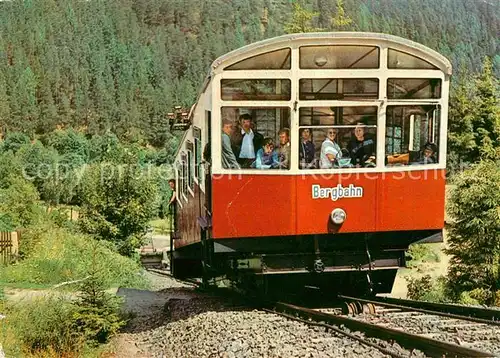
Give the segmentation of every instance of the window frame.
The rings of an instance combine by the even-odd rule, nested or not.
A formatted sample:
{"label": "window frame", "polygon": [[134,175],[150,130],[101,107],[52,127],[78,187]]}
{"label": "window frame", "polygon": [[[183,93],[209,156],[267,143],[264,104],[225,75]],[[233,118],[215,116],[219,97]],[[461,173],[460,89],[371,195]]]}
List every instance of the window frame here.
{"label": "window frame", "polygon": [[[380,115],[380,107],[372,103],[364,102],[364,105],[351,105],[346,102],[347,105],[333,106],[330,108],[347,107],[372,107],[376,108],[375,119],[376,117],[376,124],[363,125],[363,128],[375,128],[375,133],[374,138],[376,142],[375,145],[375,149],[376,167],[365,167],[355,168],[357,167],[333,168],[328,169],[320,168],[300,168],[301,163],[298,161],[295,169],[302,173],[302,172],[309,173],[307,172],[316,173],[320,171],[337,172],[341,173],[350,170],[356,170],[363,169],[372,172],[378,168],[378,146],[379,138],[378,131]],[[301,129],[309,128],[311,132],[315,129],[324,129],[328,128],[345,129],[353,129],[358,126],[355,124],[344,124],[302,125],[300,123],[300,111],[304,108],[310,109],[315,108],[324,108],[326,107],[314,106],[310,106],[306,101],[302,101],[301,105],[298,111],[299,115],[297,138],[300,142],[300,133]],[[321,157],[319,153],[319,159],[321,162]]]}
{"label": "window frame", "polygon": [[[299,46],[299,57],[298,66],[300,70],[377,70],[381,68],[381,45],[376,45],[362,44],[364,45],[356,44],[338,44],[315,44]],[[361,68],[345,67],[337,67],[319,68],[303,67],[302,62],[302,58],[301,49],[309,47],[348,47],[359,48],[363,47],[372,48],[372,50],[367,52],[364,56],[362,56],[357,60],[353,63],[355,64],[361,61],[371,53],[376,50],[377,54],[377,63],[375,67],[365,67]]]}
{"label": "window frame", "polygon": [[[269,102],[260,102],[256,105],[250,106],[236,106],[231,102],[224,102],[228,104],[225,104],[219,107],[219,113],[221,120],[224,116],[222,112],[225,108],[244,109],[246,110],[251,109],[259,110],[257,109],[271,109],[288,110],[288,122],[292,127],[292,113],[293,109],[287,105],[271,106],[262,104],[266,104]],[[290,172],[292,169],[292,162],[290,157],[290,164],[289,168],[271,168],[267,169],[247,168],[234,169],[230,168],[223,168],[222,163],[222,156],[217,160],[223,170],[231,173],[238,172],[261,173],[275,173]],[[220,133],[214,134],[218,136],[220,140],[222,136],[222,119],[219,128]],[[292,128],[288,128],[290,131],[290,144],[291,146],[293,135]],[[277,137],[280,130],[287,127],[283,127],[278,129],[275,133],[275,137],[273,137],[273,141]],[[275,151],[279,146],[279,141],[275,141]],[[220,155],[222,148],[222,144],[219,151]]]}
{"label": "window frame", "polygon": [[[261,70],[225,70],[222,66],[212,73],[210,79],[210,89],[212,117],[212,149],[213,157],[212,174],[234,175],[235,173],[243,175],[258,174],[286,175],[321,174],[322,169],[302,170],[296,169],[298,161],[298,142],[293,137],[299,135],[298,108],[303,107],[342,106],[378,106],[377,137],[377,163],[376,172],[388,172],[431,169],[431,165],[419,166],[411,166],[411,168],[386,168],[384,161],[386,148],[385,141],[385,108],[389,105],[433,105],[438,104],[443,106],[440,125],[439,169],[445,169],[446,157],[446,135],[449,89],[449,73],[433,64],[434,59],[432,54],[423,52],[416,47],[415,52],[405,44],[371,39],[345,40],[338,42],[334,38],[308,42],[308,46],[331,45],[346,45],[357,46],[362,43],[367,46],[379,48],[379,69],[328,69],[324,70],[299,68],[299,49],[305,44],[299,41],[288,43],[284,46],[274,46],[264,53],[291,47],[291,69]],[[238,108],[289,107],[291,111],[291,123],[290,127],[291,143],[291,171],[275,169],[262,170],[248,169],[224,169],[220,163],[221,137],[220,139],[221,117],[220,111],[222,107],[234,107]],[[322,79],[326,77],[352,79],[373,78],[379,80],[379,98],[371,100],[342,100],[299,100],[299,80],[303,78]],[[220,98],[220,79],[240,79],[258,79],[266,78],[275,79],[291,79],[292,97],[290,101],[225,101]],[[434,78],[442,80],[441,99],[387,99],[387,78]],[[408,53],[416,57],[427,59],[438,69],[387,69],[389,49]],[[373,172],[372,168],[343,168],[339,169],[328,169],[327,173],[344,173]],[[434,61],[440,62],[437,57]]]}
{"label": "window frame", "polygon": [[194,153],[195,157],[194,170],[194,177],[199,186],[201,186],[203,181],[202,168],[201,164],[203,159],[202,158],[202,136],[201,129],[195,126],[194,125],[192,129],[192,133],[194,140]]}
{"label": "window frame", "polygon": [[[435,154],[437,158],[436,163],[424,164],[417,163],[413,164],[409,161],[408,164],[398,165],[388,165],[388,163],[383,164],[385,168],[409,168],[413,170],[430,169],[439,167],[445,164],[447,158],[443,158],[441,147],[446,144],[442,144],[443,139],[442,126],[442,105],[434,103],[388,103],[387,107],[414,107],[434,106],[434,109],[430,109],[427,113],[432,112],[432,122],[430,123],[432,127],[432,136],[438,139],[437,143],[435,142],[430,142],[437,145],[437,151]],[[403,150],[398,155],[410,154],[412,152],[416,152],[411,147],[413,143],[415,131],[414,117],[416,113],[410,113],[408,121],[408,149],[405,153]],[[405,128],[404,117],[401,127],[401,136],[400,140],[402,150],[406,145],[406,141],[403,140]],[[384,158],[388,158],[390,154],[387,151],[387,141],[384,150]],[[387,125],[389,112],[388,114],[388,108],[386,110],[386,134],[389,127]],[[421,143],[421,147],[426,143]]]}

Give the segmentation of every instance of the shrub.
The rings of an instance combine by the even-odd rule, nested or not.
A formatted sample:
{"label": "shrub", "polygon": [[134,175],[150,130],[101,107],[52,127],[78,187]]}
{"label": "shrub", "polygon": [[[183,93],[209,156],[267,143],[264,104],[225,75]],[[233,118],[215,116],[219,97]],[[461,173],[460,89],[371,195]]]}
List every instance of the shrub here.
{"label": "shrub", "polygon": [[119,166],[108,163],[107,165],[93,165],[84,173],[78,196],[81,203],[80,218],[79,222],[82,230],[100,239],[112,242],[117,251],[124,255],[131,255],[141,244],[141,239],[146,232],[149,220],[153,218],[157,212],[158,206],[158,189],[154,179],[137,167],[132,165]]}
{"label": "shrub", "polygon": [[111,337],[117,333],[119,329],[125,325],[126,321],[121,311],[121,305],[122,301],[120,298],[105,292],[105,287],[103,280],[92,274],[81,286],[81,296],[76,305],[76,311],[73,316],[76,330],[85,338],[87,342],[93,345],[100,343],[106,343]]}
{"label": "shrub", "polygon": [[408,285],[408,298],[418,300],[433,302],[444,302],[448,301],[448,292],[445,277],[439,277],[436,279],[432,279],[431,275],[426,275],[419,278],[412,278],[410,277],[406,278]]}
{"label": "shrub", "polygon": [[420,262],[439,262],[440,260],[438,255],[432,250],[431,245],[427,244],[414,244],[410,246],[407,254],[410,258],[410,267]]}
{"label": "shrub", "polygon": [[5,348],[7,356],[25,356],[42,351],[51,351],[61,356],[65,354],[78,352],[82,347],[84,342],[76,333],[74,329],[74,321],[73,317],[76,311],[76,307],[67,300],[62,298],[57,298],[53,296],[44,296],[28,300],[22,301],[14,305],[7,305],[6,318],[0,321],[2,338],[5,343]]}

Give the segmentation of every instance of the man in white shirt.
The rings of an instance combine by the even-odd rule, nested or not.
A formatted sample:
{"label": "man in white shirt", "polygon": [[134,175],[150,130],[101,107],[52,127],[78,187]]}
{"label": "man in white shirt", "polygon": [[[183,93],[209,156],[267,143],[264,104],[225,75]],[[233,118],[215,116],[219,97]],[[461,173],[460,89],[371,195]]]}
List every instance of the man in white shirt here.
{"label": "man in white shirt", "polygon": [[330,169],[335,167],[336,161],[342,157],[342,152],[340,146],[335,142],[337,134],[338,134],[338,130],[333,128],[329,128],[327,132],[327,136],[323,143],[322,142],[320,157],[320,168],[325,169]]}
{"label": "man in white shirt", "polygon": [[262,135],[252,129],[252,118],[250,114],[246,113],[239,116],[240,124],[240,129],[234,132],[232,139],[233,152],[235,153],[236,157],[242,168],[250,168],[256,157],[256,152],[262,147],[263,139],[264,139]]}

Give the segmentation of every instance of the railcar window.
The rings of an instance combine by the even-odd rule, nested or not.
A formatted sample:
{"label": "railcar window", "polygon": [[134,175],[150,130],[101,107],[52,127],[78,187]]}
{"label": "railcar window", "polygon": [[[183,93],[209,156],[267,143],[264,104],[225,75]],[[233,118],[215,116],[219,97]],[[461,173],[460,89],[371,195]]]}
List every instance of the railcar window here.
{"label": "railcar window", "polygon": [[181,177],[182,183],[182,191],[183,195],[187,198],[188,190],[187,191],[188,186],[187,175],[187,157],[185,152],[184,151],[181,155],[181,165],[182,173]]}
{"label": "railcar window", "polygon": [[222,121],[221,142],[221,155],[222,167],[226,169],[290,169],[290,146],[291,136],[290,129],[290,111],[289,107],[267,108],[251,108],[223,107],[221,114]]}
{"label": "railcar window", "polygon": [[245,59],[236,63],[225,68],[225,70],[256,70],[263,69],[261,70],[280,69],[291,69],[291,52],[290,48],[286,48],[258,55]]}
{"label": "railcar window", "polygon": [[300,79],[299,84],[300,93],[299,94],[301,100],[353,100],[376,99],[378,98],[379,79]]}
{"label": "railcar window", "polygon": [[376,166],[377,106],[359,106],[355,107],[304,107],[299,109],[299,169],[321,169],[342,168],[363,167],[370,168]]}
{"label": "railcar window", "polygon": [[179,195],[182,191],[183,185],[182,170],[182,166],[180,162],[178,160],[176,163],[176,176],[177,181],[176,184],[176,188],[178,199],[176,200],[180,200],[180,196]]}
{"label": "railcar window", "polygon": [[187,177],[188,185],[189,189],[194,190],[194,160],[193,151],[194,147],[192,142],[187,140],[186,144],[187,156]]}
{"label": "railcar window", "polygon": [[438,68],[425,60],[416,56],[406,53],[392,49],[388,49],[388,68],[393,69],[438,69]]}
{"label": "railcar window", "polygon": [[288,79],[223,79],[221,82],[221,96],[223,100],[290,100],[291,96],[291,81]]}
{"label": "railcar window", "polygon": [[387,85],[387,97],[390,99],[439,99],[441,96],[441,79],[413,79],[389,78]]}
{"label": "railcar window", "polygon": [[408,165],[429,164],[438,163],[439,143],[440,112],[438,107],[429,105],[424,106],[388,106],[386,114],[386,166]]}
{"label": "railcar window", "polygon": [[201,135],[201,131],[198,127],[193,127],[194,146],[195,156],[195,176],[197,179],[200,186],[202,183],[201,163],[202,163]]}
{"label": "railcar window", "polygon": [[335,45],[337,46],[306,46],[300,47],[300,68],[305,69],[370,69],[379,68],[379,48],[372,46]]}

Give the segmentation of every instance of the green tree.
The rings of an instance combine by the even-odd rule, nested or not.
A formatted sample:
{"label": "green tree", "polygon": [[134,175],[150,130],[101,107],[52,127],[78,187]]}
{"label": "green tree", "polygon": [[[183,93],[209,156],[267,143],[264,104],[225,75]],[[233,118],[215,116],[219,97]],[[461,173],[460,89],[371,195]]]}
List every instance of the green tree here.
{"label": "green tree", "polygon": [[336,7],[337,11],[335,15],[332,19],[332,25],[335,30],[339,31],[346,30],[353,22],[353,20],[347,15],[346,15],[344,7],[344,1],[342,0],[337,0],[336,3]]}
{"label": "green tree", "polygon": [[470,76],[462,75],[460,82],[455,89],[452,90],[450,98],[449,116],[448,149],[448,167],[453,170],[459,169],[461,162],[470,163],[474,162],[476,159],[473,153],[476,148],[476,144],[474,136],[474,123],[475,111],[473,95],[473,89],[469,84],[471,81]]}
{"label": "green tree", "polygon": [[13,179],[11,185],[4,189],[0,189],[0,220],[11,225],[11,230],[15,229],[28,227],[38,219],[39,209],[37,203],[39,196],[37,191],[33,185],[20,177],[15,178],[17,179]]}
{"label": "green tree", "polygon": [[478,149],[478,157],[487,159],[500,160],[500,101],[499,80],[494,76],[493,72],[491,59],[487,57],[484,62],[483,70],[477,81],[477,99],[475,102],[477,110],[474,120],[475,133],[475,139]]}
{"label": "green tree", "polygon": [[458,298],[464,292],[479,290],[486,292],[483,296],[484,302],[490,304],[494,302],[496,292],[500,291],[500,167],[493,161],[482,161],[456,178],[455,187],[449,201],[448,210],[453,221],[449,229],[449,248],[447,252],[451,257],[448,275],[449,284]]}
{"label": "green tree", "polygon": [[11,132],[6,135],[4,140],[0,145],[0,151],[4,152],[11,151],[15,154],[22,146],[27,145],[30,143],[30,139],[26,134],[19,132]]}
{"label": "green tree", "polygon": [[78,199],[81,204],[80,218],[79,222],[83,231],[93,235],[100,239],[112,242],[120,253],[127,255],[132,254],[134,249],[138,248],[145,233],[149,220],[153,218],[157,212],[158,204],[158,190],[153,178],[148,173],[133,165],[115,165],[111,163],[102,163],[98,165],[92,165],[85,171],[78,192]]}
{"label": "green tree", "polygon": [[83,336],[88,343],[92,344],[105,343],[113,336],[118,333],[119,329],[127,323],[123,318],[121,312],[122,299],[112,294],[106,292],[107,287],[103,278],[104,274],[97,265],[98,255],[97,256],[98,246],[95,242],[90,245],[92,245],[92,260],[87,277],[80,285],[80,297],[75,303],[76,310],[73,315],[75,329]]}
{"label": "green tree", "polygon": [[297,1],[293,3],[293,11],[291,20],[284,25],[284,31],[289,34],[294,33],[302,33],[320,31],[321,29],[313,27],[312,23],[313,19],[319,15],[319,13],[310,11],[304,6]]}

